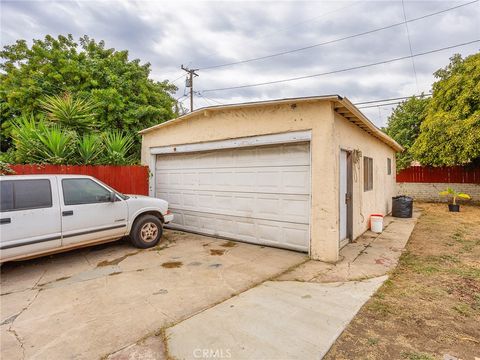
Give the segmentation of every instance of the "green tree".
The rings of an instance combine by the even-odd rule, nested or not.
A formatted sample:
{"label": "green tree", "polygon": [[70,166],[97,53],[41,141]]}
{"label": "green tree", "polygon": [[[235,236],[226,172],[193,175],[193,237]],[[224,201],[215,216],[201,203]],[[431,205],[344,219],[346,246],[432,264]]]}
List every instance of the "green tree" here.
{"label": "green tree", "polygon": [[413,144],[419,135],[420,131],[420,127],[425,118],[427,113],[427,109],[430,99],[423,97],[412,97],[404,101],[395,108],[388,119],[388,124],[385,130],[387,134],[404,147],[405,151],[401,153],[397,153],[397,169],[402,169],[408,167],[414,159],[411,150]]}
{"label": "green tree", "polygon": [[138,153],[140,137],[135,133],[142,129],[170,119],[174,116],[173,107],[175,102],[172,95],[176,88],[167,81],[159,82],[149,78],[151,69],[149,63],[141,64],[139,59],[129,60],[127,51],[118,51],[106,47],[103,41],[97,42],[87,36],[81,37],[77,44],[71,35],[54,37],[48,35],[42,40],[34,40],[30,47],[25,40],[18,40],[15,44],[5,46],[0,53],[2,58],[0,78],[0,106],[2,125],[1,149],[5,152],[11,145],[11,135],[14,119],[22,115],[36,114],[42,107],[41,101],[46,97],[69,93],[78,98],[90,100],[99,105],[94,109],[100,130],[118,130],[134,136],[134,147]]}
{"label": "green tree", "polygon": [[437,80],[433,85],[433,95],[429,105],[427,115],[420,128],[420,133],[411,150],[416,160],[425,165],[438,166],[448,166],[472,163],[480,158],[480,53],[463,58],[457,54],[450,59],[450,64],[434,73]]}

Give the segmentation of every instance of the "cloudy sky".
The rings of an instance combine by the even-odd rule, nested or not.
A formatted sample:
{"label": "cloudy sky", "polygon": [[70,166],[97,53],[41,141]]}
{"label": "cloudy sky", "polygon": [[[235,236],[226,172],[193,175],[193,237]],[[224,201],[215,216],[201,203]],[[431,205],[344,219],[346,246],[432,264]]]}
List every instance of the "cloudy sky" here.
{"label": "cloudy sky", "polygon": [[[55,35],[72,33],[76,38],[86,34],[97,40],[105,40],[107,47],[130,50],[130,56],[151,63],[153,79],[174,81],[179,89],[176,96],[188,107],[188,99],[182,96],[185,90],[185,75],[180,69],[181,64],[194,68],[203,68],[262,57],[325,42],[331,43],[284,55],[239,64],[200,70],[194,89],[199,92],[195,99],[195,108],[211,105],[247,101],[328,94],[340,94],[355,102],[401,97],[430,92],[434,71],[446,65],[455,52],[465,56],[479,51],[480,42],[413,58],[401,60],[364,68],[275,84],[227,90],[211,90],[267,82],[330,72],[380,62],[460,44],[480,39],[480,1],[415,21],[408,22],[408,28],[401,22],[452,8],[473,1],[403,1],[362,1],[204,1],[68,1],[9,1],[1,0],[1,40],[2,46],[20,39],[41,39],[47,34]],[[378,126],[384,125],[393,105],[361,109]],[[399,25],[360,36],[351,36],[395,24]],[[334,41],[346,37],[350,39]]]}

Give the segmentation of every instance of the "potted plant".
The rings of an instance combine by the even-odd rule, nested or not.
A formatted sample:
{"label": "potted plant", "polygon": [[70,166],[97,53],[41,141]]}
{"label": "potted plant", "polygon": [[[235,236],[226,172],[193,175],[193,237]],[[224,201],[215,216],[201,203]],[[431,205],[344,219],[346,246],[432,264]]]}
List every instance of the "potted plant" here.
{"label": "potted plant", "polygon": [[457,192],[452,188],[449,187],[445,190],[440,192],[439,195],[442,196],[448,196],[452,197],[452,203],[448,205],[450,213],[451,212],[459,212],[460,208],[460,205],[456,203],[456,199],[458,198],[468,200],[470,199],[470,196],[467,194],[459,192]]}

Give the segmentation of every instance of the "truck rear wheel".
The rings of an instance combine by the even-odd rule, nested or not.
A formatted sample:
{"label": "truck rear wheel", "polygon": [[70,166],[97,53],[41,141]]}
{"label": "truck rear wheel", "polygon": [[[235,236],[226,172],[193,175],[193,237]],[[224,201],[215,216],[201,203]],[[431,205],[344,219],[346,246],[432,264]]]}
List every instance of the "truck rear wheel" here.
{"label": "truck rear wheel", "polygon": [[163,233],[163,225],[161,221],[156,217],[152,215],[144,215],[137,219],[132,227],[130,234],[131,241],[134,246],[143,249],[152,247],[158,244],[160,240]]}

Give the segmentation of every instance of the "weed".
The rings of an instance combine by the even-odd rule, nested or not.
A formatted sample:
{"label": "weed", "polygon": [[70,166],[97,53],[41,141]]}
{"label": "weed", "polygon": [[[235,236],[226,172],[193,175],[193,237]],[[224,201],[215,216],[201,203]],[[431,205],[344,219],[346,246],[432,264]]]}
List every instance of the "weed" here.
{"label": "weed", "polygon": [[470,316],[471,310],[469,305],[464,303],[460,303],[452,307],[452,309],[459,313],[459,314],[463,316],[468,317]]}
{"label": "weed", "polygon": [[386,316],[389,314],[393,313],[392,309],[391,309],[390,305],[387,304],[378,300],[374,300],[370,306],[369,306],[371,311],[378,314],[382,316]]}
{"label": "weed", "polygon": [[480,269],[474,267],[468,266],[464,266],[462,267],[457,267],[449,270],[450,273],[458,275],[464,278],[476,279],[480,279]]}
{"label": "weed", "polygon": [[480,293],[476,293],[478,294],[475,294],[474,299],[474,303],[473,308],[477,310],[480,310]]}
{"label": "weed", "polygon": [[408,352],[402,352],[401,354],[402,358],[410,360],[434,360],[434,357],[424,353]]}
{"label": "weed", "polygon": [[378,344],[379,340],[378,338],[369,338],[367,341],[368,345],[373,346]]}

